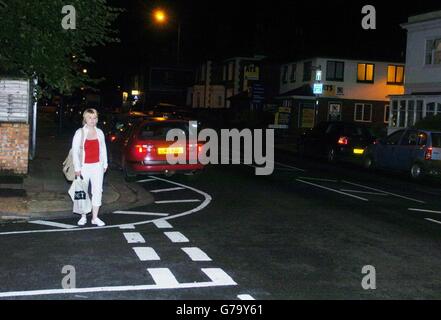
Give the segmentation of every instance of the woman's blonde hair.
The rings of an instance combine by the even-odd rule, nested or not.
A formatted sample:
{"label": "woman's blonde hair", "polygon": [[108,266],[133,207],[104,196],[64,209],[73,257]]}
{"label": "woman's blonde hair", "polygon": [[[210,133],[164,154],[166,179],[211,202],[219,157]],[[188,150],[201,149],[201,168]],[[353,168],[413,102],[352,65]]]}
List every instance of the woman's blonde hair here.
{"label": "woman's blonde hair", "polygon": [[96,109],[90,108],[88,109],[86,109],[83,113],[83,125],[87,124],[86,123],[86,116],[89,115],[95,115],[97,118],[98,120],[98,113]]}

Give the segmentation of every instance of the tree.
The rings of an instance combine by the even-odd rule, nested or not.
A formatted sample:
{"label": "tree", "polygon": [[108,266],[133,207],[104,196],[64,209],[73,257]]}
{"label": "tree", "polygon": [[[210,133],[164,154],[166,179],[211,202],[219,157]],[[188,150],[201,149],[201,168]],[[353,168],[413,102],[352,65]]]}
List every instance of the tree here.
{"label": "tree", "polygon": [[[111,28],[111,24],[115,21],[122,9],[109,7],[104,0],[69,0],[69,5],[73,6],[75,12],[63,10],[67,3],[63,0],[1,0],[0,5],[0,74],[11,74],[29,78],[38,77],[40,83],[44,83],[44,87],[40,87],[40,92],[44,94],[54,89],[63,94],[70,94],[77,88],[90,86],[97,83],[97,79],[91,79],[88,74],[83,73],[83,66],[88,63],[92,63],[93,59],[87,55],[86,49],[93,47],[119,41],[116,31]],[[75,14],[75,29],[63,29],[62,22],[70,14]]]}

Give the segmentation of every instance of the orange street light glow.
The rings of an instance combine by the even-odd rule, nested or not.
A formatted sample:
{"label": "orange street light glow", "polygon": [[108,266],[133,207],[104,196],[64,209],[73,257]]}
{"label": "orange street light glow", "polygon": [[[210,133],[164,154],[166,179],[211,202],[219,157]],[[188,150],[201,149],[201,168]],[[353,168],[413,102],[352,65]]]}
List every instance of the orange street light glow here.
{"label": "orange street light glow", "polygon": [[160,23],[164,23],[166,20],[166,15],[164,11],[160,9],[156,9],[158,10],[155,10],[154,15],[156,21]]}

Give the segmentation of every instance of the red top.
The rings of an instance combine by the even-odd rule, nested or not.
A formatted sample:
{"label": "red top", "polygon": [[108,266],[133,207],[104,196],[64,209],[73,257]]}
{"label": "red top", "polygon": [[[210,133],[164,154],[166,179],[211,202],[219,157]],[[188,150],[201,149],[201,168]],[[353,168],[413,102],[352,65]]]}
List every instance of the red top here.
{"label": "red top", "polygon": [[85,150],[85,163],[96,163],[100,161],[99,154],[99,141],[100,140],[97,139],[93,140],[87,140],[86,139],[84,148]]}

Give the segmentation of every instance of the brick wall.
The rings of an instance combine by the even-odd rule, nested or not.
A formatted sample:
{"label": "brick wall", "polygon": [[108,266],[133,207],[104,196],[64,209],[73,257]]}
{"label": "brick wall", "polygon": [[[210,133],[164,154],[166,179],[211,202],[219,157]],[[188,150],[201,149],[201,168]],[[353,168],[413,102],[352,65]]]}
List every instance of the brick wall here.
{"label": "brick wall", "polygon": [[0,172],[4,171],[19,174],[28,174],[28,163],[29,141],[29,125],[17,123],[0,123]]}

